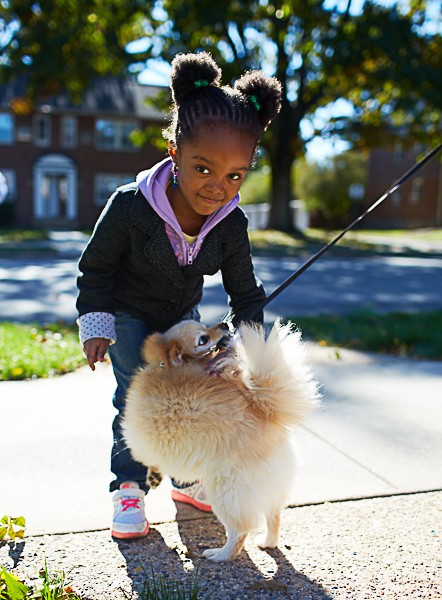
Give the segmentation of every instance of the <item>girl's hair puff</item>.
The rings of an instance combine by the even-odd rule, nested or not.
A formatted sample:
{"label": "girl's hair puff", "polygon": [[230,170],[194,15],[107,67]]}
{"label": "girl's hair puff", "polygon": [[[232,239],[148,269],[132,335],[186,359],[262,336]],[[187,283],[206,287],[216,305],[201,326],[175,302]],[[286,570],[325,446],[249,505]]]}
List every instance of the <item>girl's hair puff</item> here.
{"label": "girl's hair puff", "polygon": [[277,79],[265,76],[261,71],[249,71],[238,79],[233,88],[229,86],[221,86],[221,70],[208,52],[198,53],[179,54],[173,59],[170,81],[173,102],[170,125],[163,133],[164,137],[177,145],[182,141],[197,138],[201,126],[221,124],[255,136],[257,142],[280,109],[281,99],[281,84]]}
{"label": "girl's hair puff", "polygon": [[260,120],[263,130],[265,130],[280,110],[281,102],[282,87],[279,81],[273,77],[268,77],[261,71],[248,71],[241,76],[234,84],[234,89],[239,91],[244,96],[245,96],[252,105]]}

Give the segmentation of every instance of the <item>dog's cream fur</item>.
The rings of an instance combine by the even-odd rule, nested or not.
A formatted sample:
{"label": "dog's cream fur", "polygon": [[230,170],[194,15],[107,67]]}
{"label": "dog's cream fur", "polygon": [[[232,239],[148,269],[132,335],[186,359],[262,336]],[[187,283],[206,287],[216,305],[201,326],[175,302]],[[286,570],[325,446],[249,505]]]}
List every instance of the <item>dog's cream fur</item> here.
{"label": "dog's cream fur", "polygon": [[194,321],[183,321],[163,334],[155,334],[147,338],[142,351],[147,364],[137,372],[129,389],[123,427],[126,440],[135,459],[147,465],[154,465],[162,472],[184,482],[202,479],[214,512],[226,528],[227,542],[222,548],[205,550],[204,555],[215,562],[235,559],[243,547],[246,536],[256,525],[260,515],[264,515],[267,523],[267,535],[262,546],[273,547],[277,546],[281,510],[288,504],[293,485],[295,464],[292,442],[293,426],[298,425],[318,402],[318,388],[305,363],[299,332],[277,322],[266,339],[263,328],[255,325],[242,325],[228,350],[218,353],[214,346],[227,334],[224,327],[216,326],[210,329]]}

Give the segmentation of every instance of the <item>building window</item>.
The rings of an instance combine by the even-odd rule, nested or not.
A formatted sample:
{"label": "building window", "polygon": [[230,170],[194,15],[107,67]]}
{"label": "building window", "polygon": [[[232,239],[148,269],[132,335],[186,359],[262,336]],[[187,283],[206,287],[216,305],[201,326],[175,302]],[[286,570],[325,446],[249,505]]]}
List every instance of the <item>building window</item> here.
{"label": "building window", "polygon": [[413,204],[417,204],[421,198],[424,184],[424,179],[421,177],[415,177],[412,182],[412,184],[410,196],[410,202]]}
{"label": "building window", "polygon": [[398,141],[396,141],[394,145],[393,152],[393,160],[394,164],[401,164],[403,161],[405,157],[405,151],[402,142]]}
{"label": "building window", "polygon": [[51,119],[49,115],[37,115],[34,119],[34,141],[35,145],[40,146],[49,146],[51,142]]}
{"label": "building window", "polygon": [[116,188],[130,182],[134,181],[134,176],[129,174],[97,174],[95,178],[95,185],[94,204],[98,206],[104,206],[111,195],[115,192]]}
{"label": "building window", "polygon": [[30,126],[19,126],[17,127],[16,136],[16,141],[19,142],[31,142],[32,140],[32,131]]}
{"label": "building window", "polygon": [[133,131],[139,128],[138,124],[135,122],[119,121],[114,120],[98,119],[96,122],[96,144],[99,149],[110,150],[135,150],[135,145],[130,141],[130,136]]}
{"label": "building window", "polygon": [[401,191],[398,189],[396,189],[391,195],[391,203],[394,208],[399,208],[399,207],[401,203]]}
{"label": "building window", "polygon": [[73,148],[77,146],[78,142],[77,119],[71,116],[66,116],[61,119],[60,139],[60,143],[62,147],[67,148]]}
{"label": "building window", "polygon": [[0,113],[0,144],[5,145],[12,144],[14,140],[14,121],[12,116],[8,113]]}

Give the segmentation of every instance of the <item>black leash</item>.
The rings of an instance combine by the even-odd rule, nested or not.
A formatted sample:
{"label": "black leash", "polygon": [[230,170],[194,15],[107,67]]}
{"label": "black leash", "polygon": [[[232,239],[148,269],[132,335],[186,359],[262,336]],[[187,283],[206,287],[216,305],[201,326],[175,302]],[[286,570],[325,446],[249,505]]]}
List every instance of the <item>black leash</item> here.
{"label": "black leash", "polygon": [[[432,158],[439,153],[442,148],[442,142],[426,155],[395,182],[382,196],[361,215],[350,224],[333,239],[312,256],[297,270],[259,304],[244,320],[251,319],[284,290],[328,250],[333,246],[350,230],[359,223],[378,206],[393,193],[406,181],[410,178],[428,162]],[[223,322],[230,323],[234,317],[234,313],[232,308],[223,319]]]}

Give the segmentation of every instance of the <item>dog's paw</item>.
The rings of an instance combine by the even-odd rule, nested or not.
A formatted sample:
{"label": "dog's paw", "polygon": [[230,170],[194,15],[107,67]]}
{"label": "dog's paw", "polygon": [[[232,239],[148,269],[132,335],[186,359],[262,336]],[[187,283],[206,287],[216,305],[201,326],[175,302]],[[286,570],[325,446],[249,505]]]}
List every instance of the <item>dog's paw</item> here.
{"label": "dog's paw", "polygon": [[258,547],[261,549],[267,549],[276,548],[278,545],[278,540],[269,540],[265,539],[260,542],[258,542]]}
{"label": "dog's paw", "polygon": [[163,478],[161,473],[160,472],[155,470],[155,468],[148,468],[147,481],[148,484],[151,489],[153,489],[157,488],[160,484]]}
{"label": "dog's paw", "polygon": [[231,552],[226,552],[224,547],[222,548],[218,548],[208,549],[203,551],[203,556],[209,560],[216,563],[231,561],[233,558],[230,553]]}
{"label": "dog's paw", "polygon": [[258,547],[262,549],[271,548],[275,548],[278,546],[279,538],[278,534],[273,534],[270,532],[268,532],[267,535],[260,540],[258,542]]}

